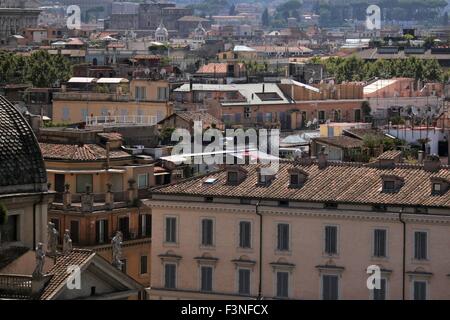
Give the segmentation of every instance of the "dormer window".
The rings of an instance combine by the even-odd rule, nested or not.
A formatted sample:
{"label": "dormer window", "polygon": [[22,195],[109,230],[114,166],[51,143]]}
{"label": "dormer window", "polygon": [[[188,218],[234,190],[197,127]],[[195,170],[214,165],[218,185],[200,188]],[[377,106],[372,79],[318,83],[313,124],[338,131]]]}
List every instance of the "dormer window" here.
{"label": "dormer window", "polygon": [[227,183],[228,182],[230,184],[237,184],[238,182],[238,172],[234,171],[228,171]]}
{"label": "dormer window", "polygon": [[293,188],[304,186],[302,185],[306,182],[308,175],[308,173],[298,168],[294,168],[289,170],[288,171],[288,172],[290,176],[290,187],[295,187]]}
{"label": "dormer window", "polygon": [[431,177],[431,194],[434,195],[441,195],[445,193],[446,193],[450,186],[450,181],[444,178],[438,177]]}
{"label": "dormer window", "polygon": [[401,177],[392,175],[384,175],[381,177],[382,181],[382,192],[385,193],[394,193],[399,191],[403,185],[405,180]]}
{"label": "dormer window", "polygon": [[391,180],[386,180],[388,181],[383,181],[383,191],[386,192],[394,192],[395,190],[395,181]]}
{"label": "dormer window", "polygon": [[258,178],[258,184],[267,185],[271,183],[275,178],[276,174],[269,168],[257,168]]}

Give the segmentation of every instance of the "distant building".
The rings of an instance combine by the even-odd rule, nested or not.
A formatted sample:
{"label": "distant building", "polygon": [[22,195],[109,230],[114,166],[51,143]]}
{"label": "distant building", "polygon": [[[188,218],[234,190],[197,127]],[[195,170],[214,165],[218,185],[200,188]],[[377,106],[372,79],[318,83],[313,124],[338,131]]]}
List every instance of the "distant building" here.
{"label": "distant building", "polygon": [[34,0],[0,0],[0,45],[6,44],[10,36],[20,34],[23,28],[37,27],[38,21],[38,17],[41,11],[38,7],[38,2]]}

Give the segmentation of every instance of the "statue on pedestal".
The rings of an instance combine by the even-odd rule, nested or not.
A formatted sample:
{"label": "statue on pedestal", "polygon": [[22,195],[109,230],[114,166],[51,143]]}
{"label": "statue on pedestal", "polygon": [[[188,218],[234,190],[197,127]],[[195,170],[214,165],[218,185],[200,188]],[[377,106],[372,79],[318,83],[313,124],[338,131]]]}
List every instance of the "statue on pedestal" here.
{"label": "statue on pedestal", "polygon": [[122,271],[123,262],[122,261],[122,240],[123,242],[122,232],[118,231],[117,231],[115,235],[112,239],[112,252],[113,250],[112,265],[114,266],[118,269]]}
{"label": "statue on pedestal", "polygon": [[43,247],[43,243],[38,243],[36,250],[35,257],[36,255],[36,265],[35,270],[34,270],[32,275],[34,279],[38,279],[42,278],[43,274],[43,268],[45,261],[45,252]]}
{"label": "statue on pedestal", "polygon": [[47,251],[50,256],[56,256],[57,252],[58,236],[58,232],[56,228],[55,229],[55,224],[51,222],[49,222],[48,225],[48,237],[47,242],[48,240]]}
{"label": "statue on pedestal", "polygon": [[67,229],[66,229],[64,234],[63,245],[63,253],[66,254],[70,253],[72,250],[72,241],[70,237],[70,231]]}

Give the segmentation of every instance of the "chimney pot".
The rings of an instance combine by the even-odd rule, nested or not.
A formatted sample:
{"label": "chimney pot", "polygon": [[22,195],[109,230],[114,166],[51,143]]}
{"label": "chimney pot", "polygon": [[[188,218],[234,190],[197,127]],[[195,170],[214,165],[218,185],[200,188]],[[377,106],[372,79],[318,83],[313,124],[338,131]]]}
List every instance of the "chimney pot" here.
{"label": "chimney pot", "polygon": [[323,145],[319,153],[318,154],[318,163],[319,169],[323,169],[327,167],[328,156],[325,152],[325,148]]}

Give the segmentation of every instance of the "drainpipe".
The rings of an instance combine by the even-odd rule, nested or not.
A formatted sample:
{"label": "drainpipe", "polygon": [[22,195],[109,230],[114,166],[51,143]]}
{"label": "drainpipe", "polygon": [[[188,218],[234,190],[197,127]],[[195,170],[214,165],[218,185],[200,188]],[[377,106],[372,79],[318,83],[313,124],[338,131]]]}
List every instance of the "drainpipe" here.
{"label": "drainpipe", "polygon": [[262,300],[262,252],[263,248],[262,244],[263,236],[263,230],[262,232],[263,223],[262,225],[263,219],[262,214],[259,213],[259,208],[261,201],[262,200],[258,200],[257,204],[255,206],[255,212],[259,217],[260,226],[259,231],[259,274],[258,295],[258,300]]}
{"label": "drainpipe", "polygon": [[399,215],[399,221],[402,223],[403,227],[403,242],[402,251],[403,249],[402,256],[402,300],[405,300],[405,279],[406,275],[405,271],[406,267],[406,223],[403,219],[403,208],[401,208]]}

